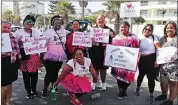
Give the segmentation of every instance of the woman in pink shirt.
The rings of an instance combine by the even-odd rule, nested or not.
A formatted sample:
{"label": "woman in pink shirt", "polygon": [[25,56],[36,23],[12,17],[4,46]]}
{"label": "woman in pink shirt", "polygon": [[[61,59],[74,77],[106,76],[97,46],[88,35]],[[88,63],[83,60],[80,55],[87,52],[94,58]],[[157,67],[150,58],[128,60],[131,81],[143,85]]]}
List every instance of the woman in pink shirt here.
{"label": "woman in pink shirt", "polygon": [[61,26],[63,23],[63,21],[61,17],[59,16],[53,16],[51,19],[51,24],[53,27],[53,29],[49,29],[43,34],[47,39],[47,52],[45,53],[43,58],[44,62],[43,61],[46,70],[46,74],[44,80],[44,87],[42,93],[42,98],[46,98],[47,94],[47,90],[50,83],[52,83],[52,87],[53,85],[53,84],[56,80],[58,76],[58,73],[63,63],[63,62],[67,61],[67,56],[65,51],[66,47],[65,49],[66,37],[68,33],[69,35],[69,31],[66,30],[61,27]]}
{"label": "woman in pink shirt", "polygon": [[[112,67],[112,72],[111,72],[114,76],[115,77],[116,77],[119,90],[118,98],[120,99],[127,98],[127,92],[126,94],[127,89],[130,85],[130,84],[134,82],[134,80],[135,72],[127,69],[117,68]],[[131,33],[129,33],[130,24],[126,21],[122,23],[120,29],[120,34],[115,37],[112,41],[112,45],[119,46],[123,46],[127,47],[138,48],[139,46],[139,40],[136,35],[135,35]]]}

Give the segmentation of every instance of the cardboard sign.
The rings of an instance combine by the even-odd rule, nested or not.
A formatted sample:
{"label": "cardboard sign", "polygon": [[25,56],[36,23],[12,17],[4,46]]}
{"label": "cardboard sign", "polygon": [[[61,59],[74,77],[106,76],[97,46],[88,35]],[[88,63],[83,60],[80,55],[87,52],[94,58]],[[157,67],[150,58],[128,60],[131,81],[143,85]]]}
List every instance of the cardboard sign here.
{"label": "cardboard sign", "polygon": [[92,45],[92,41],[89,33],[87,32],[74,32],[72,45],[78,46],[91,47]]}
{"label": "cardboard sign", "polygon": [[140,2],[129,2],[127,3],[121,3],[120,10],[120,18],[127,17],[140,17]]}
{"label": "cardboard sign", "polygon": [[135,48],[125,47],[119,46],[109,45],[109,43],[106,47],[106,53],[105,60],[104,64],[107,66],[115,67],[117,68],[121,68],[133,71],[136,71],[137,66],[138,62],[138,60],[139,48]]}
{"label": "cardboard sign", "polygon": [[162,64],[175,61],[177,58],[177,48],[175,47],[162,47],[164,48],[159,48],[157,51],[157,62],[158,64]]}
{"label": "cardboard sign", "polygon": [[25,52],[27,55],[32,54],[42,53],[43,52],[47,52],[46,39],[46,37],[42,36],[43,37],[40,36],[38,37],[29,37],[24,39],[24,43],[23,44]]}
{"label": "cardboard sign", "polygon": [[110,30],[109,29],[95,28],[91,28],[90,33],[90,35],[94,38],[96,42],[107,43],[109,43],[109,38]]}
{"label": "cardboard sign", "polygon": [[2,33],[1,36],[1,42],[2,52],[12,52],[12,48],[10,38],[9,33]]}

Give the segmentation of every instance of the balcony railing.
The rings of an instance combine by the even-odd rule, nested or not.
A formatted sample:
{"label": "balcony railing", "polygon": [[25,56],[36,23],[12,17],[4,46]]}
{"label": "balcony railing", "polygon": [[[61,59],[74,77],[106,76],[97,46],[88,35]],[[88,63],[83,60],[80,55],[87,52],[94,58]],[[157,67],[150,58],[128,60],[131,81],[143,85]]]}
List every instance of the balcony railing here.
{"label": "balcony railing", "polygon": [[177,14],[165,14],[163,15],[155,16],[155,18],[159,18],[172,17],[177,17]]}
{"label": "balcony railing", "polygon": [[152,15],[150,14],[140,14],[141,17],[146,18],[151,18]]}

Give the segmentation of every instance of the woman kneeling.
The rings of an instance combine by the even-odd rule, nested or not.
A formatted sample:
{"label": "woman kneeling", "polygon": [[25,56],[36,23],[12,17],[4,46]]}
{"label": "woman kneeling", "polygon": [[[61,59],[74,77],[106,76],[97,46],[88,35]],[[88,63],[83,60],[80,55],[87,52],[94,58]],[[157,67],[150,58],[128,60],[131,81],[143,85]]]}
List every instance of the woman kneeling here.
{"label": "woman kneeling", "polygon": [[66,89],[68,94],[72,97],[71,98],[70,102],[75,105],[82,105],[82,104],[77,98],[83,95],[92,91],[91,83],[90,83],[88,78],[85,76],[90,72],[96,81],[97,77],[97,76],[94,68],[92,64],[90,59],[85,57],[84,56],[82,49],[78,48],[76,48],[73,53],[73,59],[69,60],[67,64],[64,67],[62,72],[59,76],[55,86],[59,84],[60,81],[60,85]]}

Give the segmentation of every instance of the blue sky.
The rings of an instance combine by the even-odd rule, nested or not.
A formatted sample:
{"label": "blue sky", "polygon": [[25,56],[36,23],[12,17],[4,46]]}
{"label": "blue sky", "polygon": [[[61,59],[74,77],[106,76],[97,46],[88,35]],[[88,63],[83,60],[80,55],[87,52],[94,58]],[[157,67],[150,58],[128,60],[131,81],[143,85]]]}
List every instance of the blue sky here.
{"label": "blue sky", "polygon": [[[94,2],[88,2],[88,6],[85,8],[91,9],[92,13],[93,12],[103,9],[106,9],[106,7],[102,5],[104,2],[98,1]],[[79,2],[72,2],[72,3],[75,7],[77,9],[82,7],[79,6]],[[45,2],[45,12],[46,14],[49,8],[48,3],[49,5],[49,2]]]}

